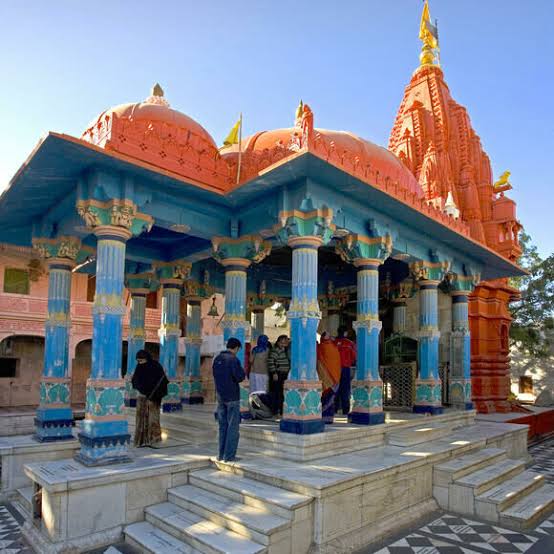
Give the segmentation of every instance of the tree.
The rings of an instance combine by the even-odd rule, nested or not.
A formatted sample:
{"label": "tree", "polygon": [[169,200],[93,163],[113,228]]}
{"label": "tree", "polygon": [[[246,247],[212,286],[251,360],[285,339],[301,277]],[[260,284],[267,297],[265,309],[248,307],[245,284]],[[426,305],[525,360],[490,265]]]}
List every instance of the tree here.
{"label": "tree", "polygon": [[522,231],[520,239],[522,254],[519,260],[520,266],[528,271],[529,275],[511,279],[510,284],[520,290],[521,297],[510,305],[513,318],[510,334],[512,344],[519,350],[537,357],[545,357],[550,354],[550,332],[554,327],[554,254],[550,254],[547,258],[543,259],[539,254],[529,235]]}

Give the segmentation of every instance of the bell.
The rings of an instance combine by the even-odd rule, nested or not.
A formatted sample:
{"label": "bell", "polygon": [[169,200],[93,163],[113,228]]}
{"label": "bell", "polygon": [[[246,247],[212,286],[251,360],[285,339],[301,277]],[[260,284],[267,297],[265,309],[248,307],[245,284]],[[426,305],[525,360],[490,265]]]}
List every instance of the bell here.
{"label": "bell", "polygon": [[208,316],[214,317],[218,317],[219,315],[216,304],[216,297],[214,296],[212,300],[212,305],[209,310],[208,312]]}

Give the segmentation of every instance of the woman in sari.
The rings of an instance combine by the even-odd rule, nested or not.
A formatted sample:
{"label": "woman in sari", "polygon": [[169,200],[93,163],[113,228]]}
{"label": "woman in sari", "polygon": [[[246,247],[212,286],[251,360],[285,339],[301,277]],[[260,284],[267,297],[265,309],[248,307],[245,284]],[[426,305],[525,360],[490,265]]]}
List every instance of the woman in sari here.
{"label": "woman in sari", "polygon": [[167,393],[168,380],[161,365],[153,359],[150,353],[141,349],[136,355],[137,363],[132,379],[132,386],[137,390],[136,421],[134,440],[135,447],[150,446],[161,441],[160,412],[160,406],[162,399]]}
{"label": "woman in sari", "polygon": [[341,372],[341,360],[339,351],[330,335],[325,331],[321,336],[320,342],[317,347],[317,369],[319,377],[323,385],[323,391],[321,399],[322,407],[322,418],[325,423],[333,423],[335,408],[334,403],[336,394],[339,387]]}

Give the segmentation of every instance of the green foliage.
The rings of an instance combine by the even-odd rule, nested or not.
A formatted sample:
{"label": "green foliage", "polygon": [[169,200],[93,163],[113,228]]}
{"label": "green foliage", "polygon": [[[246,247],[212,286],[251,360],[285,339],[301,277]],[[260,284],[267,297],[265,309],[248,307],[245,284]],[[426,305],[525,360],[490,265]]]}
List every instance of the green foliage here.
{"label": "green foliage", "polygon": [[510,337],[513,345],[521,351],[537,357],[544,357],[550,354],[550,341],[551,331],[554,327],[554,254],[550,254],[547,258],[542,259],[528,234],[522,232],[520,239],[522,254],[519,260],[519,264],[528,271],[529,275],[511,279],[510,284],[520,290],[521,298],[513,302],[511,306],[513,321],[511,326]]}

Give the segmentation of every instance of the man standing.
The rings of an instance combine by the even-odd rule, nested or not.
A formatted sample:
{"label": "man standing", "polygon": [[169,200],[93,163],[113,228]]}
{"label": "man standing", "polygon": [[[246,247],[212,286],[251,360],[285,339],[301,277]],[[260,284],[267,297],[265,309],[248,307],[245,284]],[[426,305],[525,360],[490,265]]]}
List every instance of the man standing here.
{"label": "man standing", "polygon": [[290,358],[288,350],[289,343],[289,339],[285,334],[278,337],[273,349],[269,352],[268,359],[269,389],[277,413],[282,415],[283,411],[284,393],[284,383],[288,376],[290,369]]}
{"label": "man standing", "polygon": [[356,361],[356,346],[346,335],[347,331],[345,327],[339,327],[338,332],[338,338],[334,341],[340,353],[341,363],[341,374],[338,392],[335,398],[335,410],[337,413],[340,405],[342,412],[346,416],[350,411],[351,380],[352,378],[351,371],[351,367],[355,365]]}
{"label": "man standing", "polygon": [[229,338],[226,345],[227,349],[219,354],[213,362],[213,373],[217,394],[218,405],[217,410],[217,415],[219,426],[219,448],[218,461],[232,462],[236,460],[236,455],[239,439],[240,411],[240,392],[239,383],[245,379],[245,373],[236,355],[242,346],[241,342],[235,338]]}

